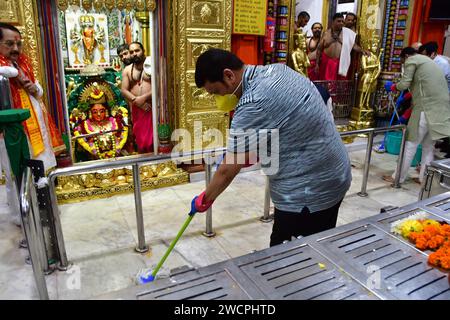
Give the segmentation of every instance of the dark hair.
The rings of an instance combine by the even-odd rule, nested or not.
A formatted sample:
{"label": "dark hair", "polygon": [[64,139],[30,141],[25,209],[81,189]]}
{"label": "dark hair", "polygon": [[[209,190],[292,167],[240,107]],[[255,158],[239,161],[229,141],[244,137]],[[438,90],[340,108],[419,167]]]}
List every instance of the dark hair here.
{"label": "dark hair", "polygon": [[0,40],[4,39],[3,38],[3,33],[2,29],[6,29],[19,33],[21,35],[20,31],[15,27],[12,25],[6,23],[0,22]]}
{"label": "dark hair", "polygon": [[332,18],[332,21],[334,21],[339,18],[343,18],[344,20],[344,16],[343,13],[335,13]]}
{"label": "dark hair", "polygon": [[309,19],[310,17],[309,13],[305,11],[301,11],[298,15],[297,19],[298,19],[302,18],[300,17],[307,18]]}
{"label": "dark hair", "polygon": [[202,88],[204,86],[206,81],[211,82],[223,82],[223,70],[225,69],[238,70],[242,68],[244,64],[242,60],[234,54],[228,51],[222,49],[212,48],[203,53],[199,56],[196,63],[195,76],[195,82],[198,88]]}
{"label": "dark hair", "polygon": [[418,51],[419,53],[423,53],[423,51],[426,51],[426,55],[430,56],[433,53],[437,53],[438,51],[438,46],[437,42],[433,41],[429,42],[428,42],[419,47]]}
{"label": "dark hair", "polygon": [[353,16],[355,19],[356,22],[357,18],[356,14],[355,14],[351,12],[347,12],[346,14],[346,18],[348,16]]}
{"label": "dark hair", "polygon": [[138,44],[142,50],[142,51],[146,51],[145,50],[142,43],[138,42],[139,41],[135,41],[133,42],[132,42],[128,45],[131,46],[133,44]]}
{"label": "dark hair", "polygon": [[129,45],[126,43],[124,43],[120,45],[117,48],[117,54],[119,55],[121,52],[129,49]]}
{"label": "dark hair", "polygon": [[410,47],[406,47],[404,48],[403,48],[400,54],[401,59],[402,58],[405,58],[407,54],[408,55],[413,55],[417,53],[417,52],[414,48]]}
{"label": "dark hair", "polygon": [[312,24],[311,29],[312,30],[316,24],[319,24],[322,28],[323,30],[323,26],[320,22],[316,22]]}

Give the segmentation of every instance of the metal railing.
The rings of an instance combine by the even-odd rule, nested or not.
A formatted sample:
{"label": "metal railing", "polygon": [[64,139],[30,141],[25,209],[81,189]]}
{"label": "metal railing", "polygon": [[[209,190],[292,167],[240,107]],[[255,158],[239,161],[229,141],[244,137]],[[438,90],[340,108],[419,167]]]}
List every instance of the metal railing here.
{"label": "metal railing", "polygon": [[[52,171],[48,177],[48,181],[51,200],[52,211],[54,218],[54,230],[56,234],[57,248],[60,261],[57,267],[60,270],[67,270],[69,264],[65,247],[60,217],[60,213],[57,202],[55,182],[57,177],[89,172],[104,169],[118,168],[128,166],[132,166],[137,225],[138,243],[135,250],[142,253],[148,251],[148,247],[145,242],[144,227],[139,169],[140,164],[145,163],[157,163],[169,160],[182,160],[186,158],[190,160],[195,157],[201,155],[206,158],[210,158],[217,154],[223,154],[227,148],[217,148],[219,149],[204,150],[160,155],[144,154],[132,156],[124,158],[114,158],[105,160],[93,161],[86,164],[77,164],[71,167],[63,168]],[[214,236],[212,229],[212,208],[210,208],[206,215],[206,230],[203,235],[210,236]],[[213,163],[210,161],[205,161],[205,175],[206,185],[208,185],[211,177]]]}
{"label": "metal railing", "polygon": [[[109,169],[128,166],[132,166],[137,224],[138,240],[136,251],[141,252],[145,252],[149,249],[145,242],[143,214],[142,213],[142,202],[140,184],[139,166],[143,163],[156,163],[168,160],[180,160],[187,159],[191,160],[195,157],[200,155],[208,159],[216,155],[220,155],[226,152],[226,148],[219,148],[217,149],[193,151],[189,152],[160,155],[143,154],[124,158],[119,158],[97,161],[93,161],[86,164],[78,164],[71,167],[57,169],[49,174],[48,179],[54,225],[56,237],[59,260],[58,269],[66,271],[69,266],[65,246],[56,194],[55,182],[57,177],[94,171],[104,169]],[[391,131],[402,130],[402,141],[399,159],[397,165],[397,173],[395,179],[394,187],[399,187],[400,170],[404,152],[405,136],[406,127],[403,125],[383,128],[374,128],[340,133],[341,137],[362,134],[367,134],[369,135],[364,166],[364,175],[361,189],[360,196],[367,196],[367,184],[373,140],[375,134]],[[272,221],[269,215],[270,201],[268,182],[267,181],[265,190],[264,215],[260,220],[266,222]],[[214,236],[212,225],[212,208],[210,208],[206,215],[206,230],[203,234],[206,236]],[[205,180],[207,186],[211,180],[213,161],[205,161]]]}
{"label": "metal railing", "polygon": [[29,251],[35,280],[40,298],[47,301],[49,299],[44,271],[48,269],[48,260],[47,258],[40,216],[35,188],[30,168],[26,167],[23,173],[20,194],[20,207],[22,223]]}
{"label": "metal railing", "polygon": [[[363,134],[367,134],[368,136],[365,158],[364,162],[363,177],[361,189],[357,194],[362,197],[368,197],[367,189],[367,185],[372,151],[373,147],[373,141],[376,134],[394,131],[402,130],[402,137],[399,156],[397,162],[396,173],[392,187],[396,188],[400,188],[400,175],[404,154],[404,150],[406,139],[406,125],[396,125],[391,127],[375,128],[371,128],[344,132],[340,132],[341,137],[351,136]],[[268,184],[268,180],[266,180],[265,196],[264,203],[264,214],[260,221],[269,222],[272,220],[270,214],[270,196]]]}

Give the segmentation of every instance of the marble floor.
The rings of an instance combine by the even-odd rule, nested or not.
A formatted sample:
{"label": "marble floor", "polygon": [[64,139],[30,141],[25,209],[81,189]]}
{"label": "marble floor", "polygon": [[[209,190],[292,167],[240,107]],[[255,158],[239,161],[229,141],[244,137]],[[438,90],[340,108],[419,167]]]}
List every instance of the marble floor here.
{"label": "marble floor", "polygon": [[[50,299],[87,299],[134,285],[137,272],[144,268],[151,268],[155,266],[186,219],[192,197],[204,189],[204,181],[201,173],[191,176],[191,183],[142,193],[146,243],[151,247],[149,252],[140,255],[134,251],[137,241],[136,220],[134,208],[134,198],[132,194],[60,206],[63,232],[68,257],[73,265],[68,272],[56,271],[46,277]],[[205,230],[205,215],[197,214],[158,274],[166,277],[172,269],[186,267],[198,268],[268,247],[272,224],[260,222],[263,211],[265,177],[258,171],[251,168],[239,175],[215,203],[213,209],[213,229],[217,235],[209,238],[202,235]],[[390,184],[380,179],[382,175],[391,173],[395,167],[397,156],[373,152],[367,189],[368,197],[359,197],[357,193],[361,187],[365,147],[365,139],[359,139],[348,147],[352,162],[353,181],[340,209],[338,225],[346,224],[379,213],[380,208],[390,205],[400,206],[417,201],[420,186],[409,180],[399,189],[393,189]],[[31,267],[23,262],[27,254],[26,249],[19,249],[18,243],[22,238],[21,229],[12,223],[5,204],[5,186],[0,186],[0,293],[0,299],[39,299]],[[410,174],[413,178],[417,173],[411,168]]]}

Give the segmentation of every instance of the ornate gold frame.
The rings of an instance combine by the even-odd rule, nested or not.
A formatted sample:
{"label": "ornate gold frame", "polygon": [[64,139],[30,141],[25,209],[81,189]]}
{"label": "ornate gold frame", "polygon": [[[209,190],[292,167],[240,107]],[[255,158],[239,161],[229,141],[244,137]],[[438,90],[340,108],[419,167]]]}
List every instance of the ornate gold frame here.
{"label": "ornate gold frame", "polygon": [[[202,121],[202,132],[212,128],[220,130],[225,138],[229,120],[229,115],[217,110],[213,98],[202,89],[197,89],[194,82],[195,66],[195,61],[199,54],[211,46],[231,50],[232,0],[174,0],[168,2],[168,10],[171,14],[169,21],[168,33],[172,39],[168,44],[170,55],[168,59],[169,73],[172,77],[168,77],[168,98],[169,110],[172,110],[174,128],[187,129],[193,138],[195,134],[194,121]],[[214,12],[218,13],[216,16],[212,15],[206,24],[195,16],[195,9],[201,6],[208,6]],[[200,102],[195,100],[194,94],[201,98]]]}
{"label": "ornate gold frame", "polygon": [[[80,190],[57,190],[56,193],[58,203],[63,204],[76,203],[88,200],[108,198],[115,195],[133,193],[134,187],[132,183],[122,183],[124,184],[115,185],[99,188],[94,187]],[[148,178],[141,180],[141,191],[145,191],[160,188],[173,186],[189,182],[189,174],[180,168],[174,173],[168,176]]]}

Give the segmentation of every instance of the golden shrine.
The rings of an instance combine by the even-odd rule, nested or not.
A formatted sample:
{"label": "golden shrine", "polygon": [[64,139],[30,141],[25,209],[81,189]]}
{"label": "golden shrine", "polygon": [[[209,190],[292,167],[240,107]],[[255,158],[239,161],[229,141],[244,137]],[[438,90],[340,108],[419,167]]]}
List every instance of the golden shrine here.
{"label": "golden shrine", "polygon": [[[65,134],[71,163],[126,156],[136,154],[131,125],[131,112],[120,92],[123,66],[115,52],[120,43],[142,42],[147,57],[151,58],[153,104],[154,154],[171,152],[170,128],[186,129],[193,136],[201,136],[210,129],[218,130],[225,136],[229,123],[229,115],[217,110],[213,98],[203,90],[196,88],[193,77],[196,58],[209,47],[231,48],[231,0],[216,1],[94,0],[62,0],[38,3],[30,0],[6,1],[6,11],[0,12],[0,21],[10,23],[18,27],[24,37],[25,51],[30,57],[37,78],[44,86],[46,106],[58,101],[58,106],[52,108],[52,113],[59,121],[59,129]],[[74,202],[132,191],[133,185],[130,167],[63,177],[58,178],[57,195],[59,202]],[[188,182],[189,174],[170,161],[156,165],[145,165],[140,168],[142,190]],[[199,147],[223,147],[223,141],[209,141],[205,139]],[[45,12],[53,12],[53,18],[40,27],[39,18]],[[61,74],[63,94],[54,88],[55,74]],[[47,41],[56,46],[47,52],[42,43]],[[39,43],[39,34],[49,34]],[[97,107],[89,101],[98,97]],[[161,27],[163,19],[167,19],[167,27]],[[161,50],[167,46],[167,54],[161,55]]]}
{"label": "golden shrine", "polygon": [[[218,130],[225,138],[231,116],[217,109],[213,97],[204,90],[196,87],[194,79],[195,63],[198,56],[209,48],[214,47],[231,50],[233,14],[232,0],[61,0],[38,3],[31,0],[10,1],[4,0],[6,10],[0,11],[0,21],[14,24],[22,32],[26,52],[30,56],[36,76],[44,88],[46,103],[57,120],[59,128],[67,137],[72,163],[112,157],[128,156],[136,153],[129,123],[130,109],[120,92],[123,66],[116,53],[117,46],[125,42],[138,41],[142,43],[147,56],[151,58],[152,95],[154,135],[154,153],[168,153],[175,142],[171,140],[171,129],[185,129],[194,137],[204,137],[208,130]],[[371,57],[363,57],[360,66],[356,102],[347,125],[338,126],[339,131],[366,128],[373,125],[374,103],[383,51],[378,49],[386,45],[381,40],[380,20],[384,18],[378,13],[384,11],[385,0],[364,0],[358,2],[358,33],[361,45],[372,52]],[[127,192],[131,186],[129,167],[68,177],[58,180],[58,200],[63,201],[75,201]],[[294,49],[304,51],[301,35],[294,42],[295,1],[279,1],[276,31],[275,44],[271,62],[293,63]],[[111,104],[104,107],[111,125],[98,129],[81,131],[77,129],[88,124],[92,120],[89,108],[83,107],[83,93],[95,82],[106,86]],[[154,188],[188,181],[188,174],[170,162],[156,169],[145,166],[141,168],[142,188]],[[223,146],[226,139],[221,141],[202,139],[200,145],[189,144],[185,149]],[[332,0],[323,0],[322,23],[326,26],[333,9]],[[85,134],[99,134],[96,140],[101,153],[94,155],[95,141],[91,147]],[[38,21],[46,10],[56,17],[43,24]],[[55,73],[62,80],[61,85],[62,94],[49,83],[55,82]],[[122,137],[113,133],[103,133],[116,130],[123,133]],[[268,1],[269,11],[274,9],[274,2]],[[50,50],[41,44],[50,41]],[[264,53],[265,63],[269,62],[271,58]]]}

